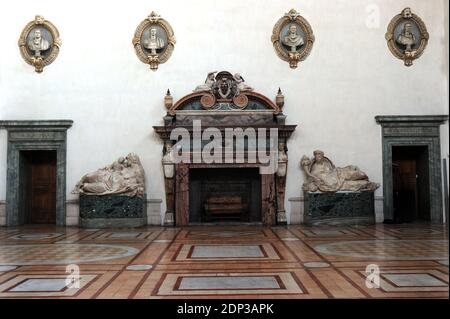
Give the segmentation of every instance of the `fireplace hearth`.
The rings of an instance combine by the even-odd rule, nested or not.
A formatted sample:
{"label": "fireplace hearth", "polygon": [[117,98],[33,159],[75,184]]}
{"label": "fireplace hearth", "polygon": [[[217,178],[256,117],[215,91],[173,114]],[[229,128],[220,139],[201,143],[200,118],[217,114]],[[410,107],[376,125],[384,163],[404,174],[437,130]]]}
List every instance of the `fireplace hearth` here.
{"label": "fireplace hearth", "polygon": [[261,182],[259,172],[257,168],[203,168],[203,169],[190,169],[189,202],[189,223],[218,222],[261,222]]}

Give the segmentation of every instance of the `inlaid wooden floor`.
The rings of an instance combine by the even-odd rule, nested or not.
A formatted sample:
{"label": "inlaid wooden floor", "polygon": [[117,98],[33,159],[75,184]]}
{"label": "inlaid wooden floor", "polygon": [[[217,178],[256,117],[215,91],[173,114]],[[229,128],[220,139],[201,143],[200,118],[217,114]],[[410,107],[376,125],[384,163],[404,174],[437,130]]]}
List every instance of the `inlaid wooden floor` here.
{"label": "inlaid wooden floor", "polygon": [[179,228],[150,227],[131,229],[89,229],[27,226],[14,228],[0,228],[0,298],[250,298],[448,298],[448,233],[445,226],[425,224],[380,225],[375,226],[343,227],[318,227],[294,226],[266,228],[255,226],[202,226]]}

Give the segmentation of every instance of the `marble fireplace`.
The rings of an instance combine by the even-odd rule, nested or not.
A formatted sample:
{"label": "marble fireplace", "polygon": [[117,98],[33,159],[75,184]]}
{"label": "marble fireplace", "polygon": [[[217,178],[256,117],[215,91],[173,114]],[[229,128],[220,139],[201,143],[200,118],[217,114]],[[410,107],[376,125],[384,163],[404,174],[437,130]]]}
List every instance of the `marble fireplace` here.
{"label": "marble fireplace", "polygon": [[[286,125],[283,112],[284,98],[280,89],[276,95],[275,102],[246,85],[240,75],[223,71],[210,73],[204,84],[197,86],[194,92],[183,97],[174,103],[169,90],[165,98],[165,105],[168,110],[163,126],[153,126],[154,130],[164,142],[162,165],[164,172],[166,200],[166,210],[164,222],[166,226],[181,226],[200,223],[233,221],[238,222],[254,222],[269,226],[279,224],[286,224],[286,215],[284,205],[285,190],[287,171],[287,140],[295,129],[297,125]],[[214,138],[215,147],[211,154],[222,151],[214,160],[201,156]],[[270,157],[275,164],[275,169],[268,169],[268,163],[260,159],[260,151]],[[227,139],[229,132],[243,133],[244,138],[239,140],[237,136]]]}

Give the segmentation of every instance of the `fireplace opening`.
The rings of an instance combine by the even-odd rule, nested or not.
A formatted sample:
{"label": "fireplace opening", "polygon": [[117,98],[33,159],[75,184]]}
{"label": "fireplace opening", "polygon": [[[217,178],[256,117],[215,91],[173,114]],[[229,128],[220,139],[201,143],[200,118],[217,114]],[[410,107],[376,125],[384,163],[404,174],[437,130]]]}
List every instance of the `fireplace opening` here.
{"label": "fireplace opening", "polygon": [[261,180],[258,168],[191,168],[189,172],[189,223],[242,222],[261,222]]}

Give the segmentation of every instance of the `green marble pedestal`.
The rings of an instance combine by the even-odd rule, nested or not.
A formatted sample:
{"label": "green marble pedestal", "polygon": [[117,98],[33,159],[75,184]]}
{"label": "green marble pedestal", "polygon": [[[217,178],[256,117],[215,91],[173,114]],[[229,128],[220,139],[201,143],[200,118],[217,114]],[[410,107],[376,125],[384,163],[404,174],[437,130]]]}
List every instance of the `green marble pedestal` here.
{"label": "green marble pedestal", "polygon": [[92,228],[139,227],[147,224],[147,220],[145,206],[145,198],[133,197],[117,195],[105,195],[101,196],[91,195],[80,195],[79,201],[80,219],[81,227]]}
{"label": "green marble pedestal", "polygon": [[341,225],[364,224],[375,224],[374,199],[374,192],[347,192],[325,193],[312,193],[304,192],[304,223],[308,225]]}

